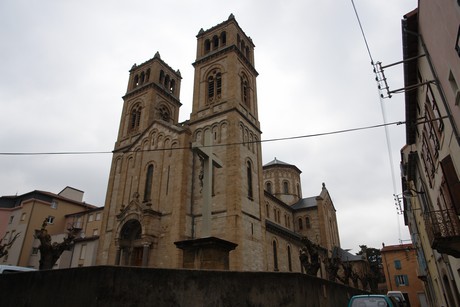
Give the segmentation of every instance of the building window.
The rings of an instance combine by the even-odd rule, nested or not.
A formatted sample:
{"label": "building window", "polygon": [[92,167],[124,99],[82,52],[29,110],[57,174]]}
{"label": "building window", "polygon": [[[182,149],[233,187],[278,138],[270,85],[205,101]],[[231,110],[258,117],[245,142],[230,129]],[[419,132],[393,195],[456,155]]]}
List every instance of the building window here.
{"label": "building window", "polygon": [[138,105],[132,109],[130,116],[130,119],[129,130],[136,130],[140,125],[141,111],[141,107]]}
{"label": "building window", "polygon": [[271,195],[272,193],[272,186],[271,182],[267,182],[266,185],[266,191],[270,193]]}
{"label": "building window", "polygon": [[89,214],[88,218],[88,222],[92,222],[94,219],[94,215],[93,214]]}
{"label": "building window", "polygon": [[55,217],[53,216],[48,216],[46,219],[46,223],[49,224],[53,224],[54,222]]}
{"label": "building window", "polygon": [[53,200],[51,203],[50,207],[53,209],[57,209],[58,205],[57,201]]}
{"label": "building window", "polygon": [[270,218],[270,214],[269,205],[267,202],[266,207],[267,218]]}
{"label": "building window", "polygon": [[163,70],[160,70],[159,81],[160,84],[163,84],[164,80],[164,75],[165,77],[164,72]]}
{"label": "building window", "polygon": [[311,218],[307,217],[305,219],[305,225],[307,229],[310,229],[311,227],[310,219]]}
{"label": "building window", "polygon": [[97,236],[99,234],[98,229],[94,229],[93,232],[93,236]]}
{"label": "building window", "polygon": [[273,241],[273,256],[274,266],[274,270],[277,271],[279,270],[278,265],[277,247],[277,245],[276,241]]}
{"label": "building window", "polygon": [[289,192],[289,183],[286,181],[284,181],[283,184],[283,190],[284,194],[288,194]]}
{"label": "building window", "polygon": [[213,48],[214,50],[218,48],[219,46],[219,39],[217,35],[215,35],[212,40],[213,44]]}
{"label": "building window", "polygon": [[408,286],[409,284],[407,275],[395,275],[395,281],[397,286]]}
{"label": "building window", "polygon": [[209,52],[211,48],[211,43],[209,39],[206,39],[204,43],[204,50],[205,54]]}
{"label": "building window", "polygon": [[225,31],[221,33],[220,38],[222,46],[225,46],[226,44],[226,33]]}
{"label": "building window", "polygon": [[144,194],[144,202],[147,202],[151,200],[152,185],[153,179],[153,174],[154,168],[152,164],[150,164],[147,169],[145,185]]}
{"label": "building window", "polygon": [[253,186],[252,179],[252,169],[251,162],[248,161],[247,164],[247,174],[248,196],[251,200],[253,197],[253,189],[252,184]]}
{"label": "building window", "polygon": [[299,218],[298,221],[298,226],[299,230],[302,230],[303,229],[303,225],[302,218]]}
{"label": "building window", "polygon": [[245,105],[249,107],[250,106],[249,91],[249,84],[247,79],[245,75],[244,75],[242,76],[241,77],[241,98],[244,104]]}
{"label": "building window", "polygon": [[97,213],[96,214],[96,221],[102,220],[101,219],[101,213],[99,212]]}
{"label": "building window", "polygon": [[220,72],[216,70],[214,70],[207,80],[208,86],[208,103],[211,103],[220,99],[221,98],[222,88],[222,77]]}
{"label": "building window", "polygon": [[9,218],[9,224],[13,224],[12,223],[14,219],[14,215],[11,215]]}
{"label": "building window", "polygon": [[394,260],[394,263],[395,269],[400,270],[401,268],[401,261],[399,260]]}
{"label": "building window", "polygon": [[26,217],[26,213],[24,211],[21,215],[21,219],[19,220],[24,221]]}
{"label": "building window", "polygon": [[32,255],[37,255],[39,250],[39,248],[37,247],[33,247],[32,250]]}

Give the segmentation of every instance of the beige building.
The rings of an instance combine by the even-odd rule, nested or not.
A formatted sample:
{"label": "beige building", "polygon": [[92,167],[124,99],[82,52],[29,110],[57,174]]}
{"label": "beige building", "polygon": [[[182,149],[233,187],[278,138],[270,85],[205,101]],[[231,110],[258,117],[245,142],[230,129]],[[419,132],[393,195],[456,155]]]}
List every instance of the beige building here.
{"label": "beige building", "polygon": [[[242,29],[231,14],[227,20],[207,30],[202,29],[198,32],[194,82],[193,107],[189,120],[179,123],[181,73],[164,62],[157,52],[152,59],[131,68],[127,90],[125,95],[118,136],[113,155],[98,251],[97,264],[143,266],[165,268],[179,268],[183,266],[183,253],[173,242],[212,236],[237,244],[236,248],[230,252],[230,270],[259,271],[302,271],[299,256],[302,236],[306,236],[313,242],[319,244],[331,255],[334,247],[339,247],[340,243],[335,208],[325,184],[317,196],[302,199],[299,168],[276,159],[263,167],[261,149],[261,132],[258,114],[254,42]],[[325,273],[323,267],[319,274],[324,277]]]}
{"label": "beige building", "polygon": [[401,291],[407,301],[409,301],[411,307],[424,307],[428,306],[427,300],[424,290],[423,282],[418,278],[417,273],[418,266],[417,261],[417,252],[412,244],[403,244],[399,245],[384,246],[381,250],[383,269],[385,276],[387,291]]}
{"label": "beige building", "polygon": [[424,283],[428,301],[433,306],[460,306],[460,224],[459,220],[460,208],[460,137],[459,133],[460,117],[460,7],[459,1],[437,1],[419,0],[417,9],[405,15],[402,22],[403,36],[406,125],[406,146],[401,149],[402,182],[404,194],[404,217],[411,233],[413,244],[417,252],[418,267],[417,272],[419,277]]}
{"label": "beige building", "polygon": [[[82,201],[84,192],[70,187],[67,187],[57,194],[37,190],[18,196],[4,196],[0,197],[0,216],[2,216],[2,220],[7,220],[7,224],[3,226],[0,236],[5,244],[19,233],[19,235],[14,243],[8,250],[8,255],[0,258],[0,263],[6,265],[13,265],[38,268],[40,256],[38,248],[40,241],[34,238],[35,230],[39,230],[45,220],[48,222],[47,229],[52,238],[52,242],[61,242],[65,235],[67,229],[72,226],[66,217],[67,215],[88,210],[98,210],[99,214],[103,210]],[[55,268],[67,267],[66,260],[70,255],[72,251],[66,251],[56,265]]]}

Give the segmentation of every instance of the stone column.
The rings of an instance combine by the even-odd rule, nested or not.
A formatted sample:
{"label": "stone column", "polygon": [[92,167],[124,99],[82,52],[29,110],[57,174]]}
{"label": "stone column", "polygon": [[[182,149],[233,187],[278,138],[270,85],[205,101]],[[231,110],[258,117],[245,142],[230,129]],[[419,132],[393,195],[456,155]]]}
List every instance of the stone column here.
{"label": "stone column", "polygon": [[116,252],[115,265],[120,265],[121,255],[121,249],[118,245]]}
{"label": "stone column", "polygon": [[148,255],[150,247],[150,243],[144,243],[143,246],[142,264],[143,267],[147,267],[148,265]]}

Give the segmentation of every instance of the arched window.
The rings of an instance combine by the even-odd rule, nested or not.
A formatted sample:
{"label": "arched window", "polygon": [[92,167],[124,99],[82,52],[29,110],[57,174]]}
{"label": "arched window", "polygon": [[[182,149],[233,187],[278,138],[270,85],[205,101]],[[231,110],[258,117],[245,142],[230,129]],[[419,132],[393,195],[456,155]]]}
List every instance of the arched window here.
{"label": "arched window", "polygon": [[283,190],[284,194],[288,194],[289,192],[289,185],[288,181],[284,181],[283,184]]}
{"label": "arched window", "polygon": [[143,71],[140,76],[140,82],[138,82],[142,85],[144,83],[145,79],[145,74]]}
{"label": "arched window", "polygon": [[175,88],[175,81],[173,78],[170,83],[170,87],[169,90],[171,94],[174,94]]}
{"label": "arched window", "polygon": [[220,72],[216,70],[214,70],[207,80],[208,84],[208,102],[212,102],[221,98],[222,86],[222,77]]}
{"label": "arched window", "polygon": [[214,50],[218,48],[219,46],[219,39],[217,35],[215,35],[212,40],[213,40],[213,48]]}
{"label": "arched window", "polygon": [[129,130],[134,130],[138,128],[140,124],[141,111],[141,107],[139,105],[135,107],[134,107],[131,112],[130,117]]}
{"label": "arched window", "polygon": [[298,221],[298,226],[299,230],[302,230],[303,229],[303,225],[302,218],[299,218]]}
{"label": "arched window", "polygon": [[277,247],[277,244],[275,240],[273,242],[273,255],[274,267],[274,271],[278,271],[279,270],[278,265]]}
{"label": "arched window", "polygon": [[150,69],[151,68],[147,69],[145,77],[145,82],[148,82],[149,80],[150,75],[151,71]]}
{"label": "arched window", "polygon": [[162,84],[163,84],[164,80],[164,71],[162,70],[160,70],[159,83]]}
{"label": "arched window", "polygon": [[134,79],[134,83],[133,87],[137,87],[139,84],[139,76],[137,75],[135,75]]}
{"label": "arched window", "polygon": [[153,179],[153,171],[154,169],[152,164],[150,164],[147,169],[145,185],[144,194],[144,201],[146,202],[151,200],[152,185]]}
{"label": "arched window", "polygon": [[252,199],[253,198],[252,177],[252,169],[251,162],[248,161],[247,164],[247,173],[248,197]]}
{"label": "arched window", "polygon": [[266,206],[266,210],[267,218],[270,218],[270,211],[269,208],[270,210],[269,205],[267,202]]}
{"label": "arched window", "polygon": [[241,40],[240,41],[240,36],[241,35],[237,34],[237,47],[240,48]]}
{"label": "arched window", "polygon": [[247,45],[245,49],[245,54],[248,59],[249,59],[250,51],[249,52],[249,48]]}
{"label": "arched window", "polygon": [[220,38],[222,46],[225,46],[226,44],[226,33],[227,32],[223,31],[220,36]]}
{"label": "arched window", "polygon": [[245,43],[242,39],[241,44],[241,45],[240,49],[244,52],[244,51],[246,47],[245,48]]}
{"label": "arched window", "polygon": [[244,75],[240,77],[241,81],[241,98],[244,104],[249,107],[249,86],[248,81],[245,75]]}
{"label": "arched window", "polygon": [[311,228],[310,218],[308,217],[306,217],[305,220],[305,224],[307,229]]}
{"label": "arched window", "polygon": [[204,52],[207,53],[210,51],[211,47],[211,43],[209,39],[206,39],[204,45]]}
{"label": "arched window", "polygon": [[170,79],[169,75],[167,75],[165,76],[164,87],[167,89],[169,89],[170,85]]}
{"label": "arched window", "polygon": [[296,189],[297,187],[297,195],[300,199],[301,195],[300,190],[300,186],[297,182]]}
{"label": "arched window", "polygon": [[292,271],[292,267],[291,254],[291,250],[290,246],[287,247],[288,261],[288,268],[291,273]]}
{"label": "arched window", "polygon": [[272,186],[271,182],[267,182],[266,185],[266,191],[270,193],[272,193]]}

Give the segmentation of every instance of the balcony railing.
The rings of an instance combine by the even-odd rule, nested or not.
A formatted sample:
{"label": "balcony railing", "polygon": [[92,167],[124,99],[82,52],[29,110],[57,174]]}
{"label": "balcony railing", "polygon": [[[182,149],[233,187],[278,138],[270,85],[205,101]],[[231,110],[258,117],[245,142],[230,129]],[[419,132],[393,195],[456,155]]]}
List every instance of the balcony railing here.
{"label": "balcony railing", "polygon": [[438,252],[448,254],[455,257],[460,257],[460,221],[454,209],[448,209],[444,210],[425,212],[425,221],[427,233],[431,244],[431,247],[437,250]]}

